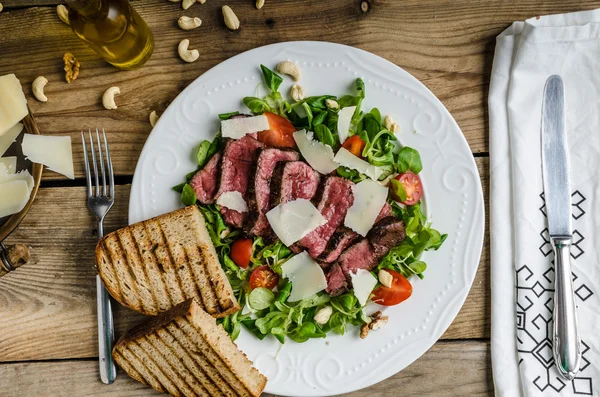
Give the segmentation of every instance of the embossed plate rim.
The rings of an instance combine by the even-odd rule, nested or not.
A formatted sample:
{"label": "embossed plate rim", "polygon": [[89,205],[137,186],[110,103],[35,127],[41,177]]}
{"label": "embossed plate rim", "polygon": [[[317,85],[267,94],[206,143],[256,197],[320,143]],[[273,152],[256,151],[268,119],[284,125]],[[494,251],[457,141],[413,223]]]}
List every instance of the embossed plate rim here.
{"label": "embossed plate rim", "polygon": [[[240,99],[244,96],[252,95],[260,81],[259,62],[272,66],[286,58],[298,63],[303,75],[301,82],[309,94],[342,93],[347,91],[356,76],[364,77],[367,92],[366,107],[378,106],[385,113],[389,113],[401,124],[400,141],[421,151],[425,166],[422,172],[428,216],[433,216],[434,226],[450,234],[446,244],[439,251],[423,254],[430,267],[424,280],[415,280],[413,297],[401,305],[386,309],[390,315],[390,323],[365,340],[359,340],[355,329],[342,336],[333,335],[324,340],[312,340],[302,345],[289,341],[280,349],[276,341],[259,341],[243,331],[237,342],[240,347],[269,378],[266,392],[281,395],[325,396],[349,392],[370,386],[396,373],[414,361],[435,343],[451,323],[464,303],[477,269],[482,248],[484,223],[483,195],[475,160],[457,124],[442,104],[423,84],[399,67],[380,57],[352,47],[322,42],[287,42],[257,48],[231,58],[209,70],[189,85],[172,103],[162,116],[148,139],[138,162],[131,189],[129,219],[131,223],[178,208],[178,197],[168,188],[179,183],[194,166],[190,148],[204,139],[212,137],[218,128],[217,113],[243,109]],[[281,90],[286,93],[293,82],[286,78]]]}

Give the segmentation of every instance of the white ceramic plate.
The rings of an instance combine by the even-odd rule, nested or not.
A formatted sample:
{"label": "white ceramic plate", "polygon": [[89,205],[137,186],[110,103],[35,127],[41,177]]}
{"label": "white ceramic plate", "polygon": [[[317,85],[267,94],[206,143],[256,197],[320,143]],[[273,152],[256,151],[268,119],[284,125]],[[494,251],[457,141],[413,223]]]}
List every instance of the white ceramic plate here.
{"label": "white ceramic plate", "polygon": [[[261,81],[260,63],[272,68],[280,61],[291,60],[299,66],[302,74],[301,83],[308,95],[332,94],[339,96],[353,92],[355,77],[362,77],[366,87],[365,110],[377,106],[383,115],[389,114],[402,126],[397,138],[404,144],[420,150],[424,166],[421,176],[423,181],[428,215],[439,232],[450,234],[440,251],[424,253],[423,258],[429,265],[424,280],[412,277],[413,296],[403,304],[383,310],[390,319],[387,325],[364,340],[359,339],[357,329],[351,329],[343,336],[334,335],[300,344],[288,340],[282,347],[273,337],[260,341],[244,330],[236,343],[269,379],[266,392],[288,396],[326,396],[354,391],[384,380],[412,363],[435,343],[457,315],[468,293],[479,262],[484,232],[484,210],[482,190],[474,158],[459,127],[439,100],[422,84],[402,69],[382,58],[355,48],[325,42],[287,42],[261,47],[236,56],[211,69],[190,84],[173,102],[161,117],[148,139],[138,162],[131,188],[129,222],[133,223],[180,208],[179,195],[170,189],[184,180],[186,174],[196,168],[192,150],[204,139],[212,139],[220,127],[217,114],[237,110],[247,112],[240,99],[254,95]],[[293,82],[286,77],[280,91],[286,94]]]}

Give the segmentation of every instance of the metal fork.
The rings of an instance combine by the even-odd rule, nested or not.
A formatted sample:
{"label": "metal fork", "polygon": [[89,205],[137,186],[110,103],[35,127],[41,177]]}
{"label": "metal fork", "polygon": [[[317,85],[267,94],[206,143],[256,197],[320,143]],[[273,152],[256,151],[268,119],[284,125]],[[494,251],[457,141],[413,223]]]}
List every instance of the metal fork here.
{"label": "metal fork", "polygon": [[[87,183],[87,198],[88,206],[97,219],[98,241],[103,237],[103,219],[114,204],[114,178],[111,157],[105,132],[103,128],[103,141],[105,149],[105,157],[103,151],[99,132],[96,128],[97,150],[101,174],[99,175],[93,136],[89,129],[89,138],[94,184],[92,182],[92,176],[85,135],[81,132],[85,162],[85,167]],[[112,357],[112,347],[114,340],[114,325],[111,307],[110,298],[98,274],[96,277],[97,297],[98,336],[99,348],[100,380],[107,385],[113,383],[116,377],[116,369]],[[107,179],[109,185],[107,190]]]}

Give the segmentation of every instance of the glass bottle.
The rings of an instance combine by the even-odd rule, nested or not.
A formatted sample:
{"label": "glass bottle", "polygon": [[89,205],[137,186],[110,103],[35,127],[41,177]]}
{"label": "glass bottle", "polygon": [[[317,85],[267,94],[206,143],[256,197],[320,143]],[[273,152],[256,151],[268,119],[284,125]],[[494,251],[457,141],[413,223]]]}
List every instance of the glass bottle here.
{"label": "glass bottle", "polygon": [[150,58],[154,48],[154,42],[152,34],[147,24],[131,6],[127,0],[66,0],[69,7],[69,19],[71,28],[76,35],[83,40],[96,52],[109,63],[118,68],[128,70],[140,67]]}

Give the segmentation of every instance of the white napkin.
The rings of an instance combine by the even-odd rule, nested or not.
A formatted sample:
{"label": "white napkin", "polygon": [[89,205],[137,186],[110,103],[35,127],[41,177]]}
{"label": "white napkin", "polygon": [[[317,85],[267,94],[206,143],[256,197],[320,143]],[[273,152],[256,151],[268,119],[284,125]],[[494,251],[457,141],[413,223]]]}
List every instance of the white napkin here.
{"label": "white napkin", "polygon": [[[539,17],[522,22],[516,22],[497,38],[489,96],[491,177],[490,210],[491,214],[492,362],[496,397],[565,396],[600,395],[600,114],[600,10]],[[566,120],[571,166],[574,242],[572,249],[574,282],[582,342],[583,357],[581,370],[573,381],[563,380],[556,370],[552,356],[552,320],[554,277],[552,249],[549,243],[544,208],[540,145],[540,129],[543,88],[548,77],[556,73],[564,79],[566,97]]]}

